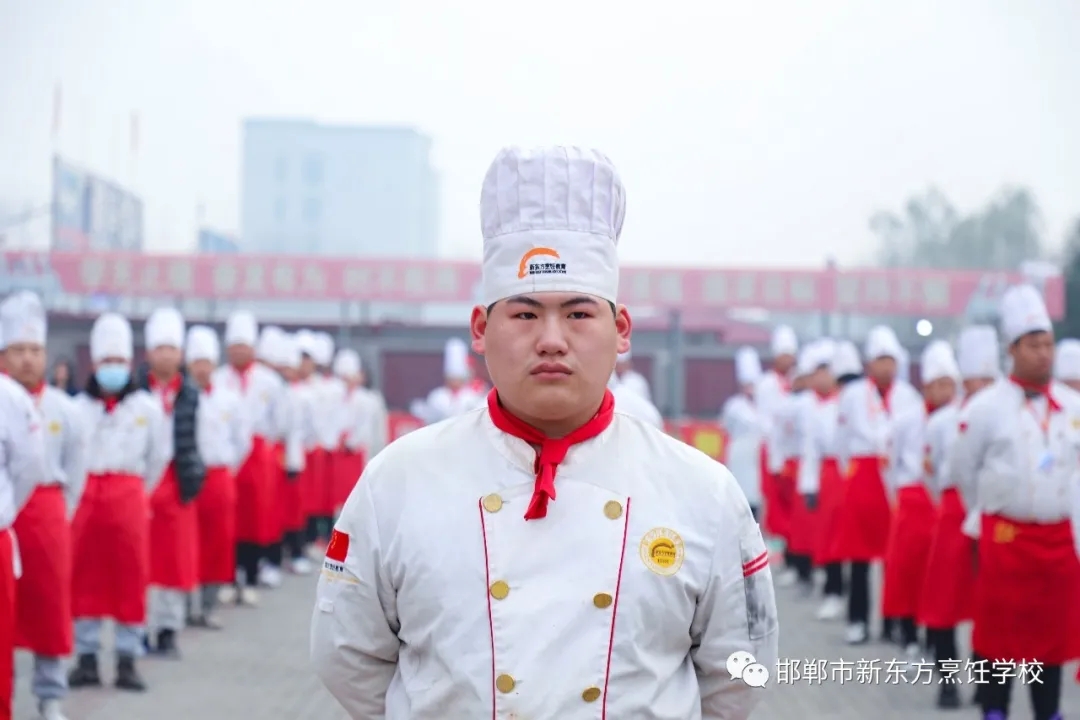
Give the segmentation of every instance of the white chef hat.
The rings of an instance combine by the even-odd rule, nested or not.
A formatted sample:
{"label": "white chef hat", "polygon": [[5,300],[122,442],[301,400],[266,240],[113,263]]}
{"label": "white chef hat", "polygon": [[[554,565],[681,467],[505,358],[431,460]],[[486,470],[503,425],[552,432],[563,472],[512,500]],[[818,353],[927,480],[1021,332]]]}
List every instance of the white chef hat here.
{"label": "white chef hat", "polygon": [[572,292],[593,295],[615,303],[619,280],[617,246],[625,215],[625,190],[610,160],[598,151],[573,147],[553,147],[530,149],[511,147],[500,151],[487,171],[482,188],[480,204],[484,247],[482,271],[482,296],[484,306],[515,295],[537,292]]}
{"label": "white chef hat", "polygon": [[314,333],[307,329],[301,329],[294,334],[293,337],[300,353],[308,356],[318,364],[319,343]]}
{"label": "white chef hat", "polygon": [[817,347],[818,361],[819,365],[830,365],[837,348],[837,342],[831,338],[820,338],[814,342]]}
{"label": "white chef hat", "polygon": [[225,335],[225,346],[237,345],[256,346],[259,334],[258,323],[253,313],[246,310],[236,310],[230,314],[226,322]]}
{"label": "white chef hat", "polygon": [[971,325],[962,329],[957,339],[957,359],[962,378],[966,379],[985,378],[996,378],[1000,373],[1000,351],[996,329],[989,325]]}
{"label": "white chef hat", "polygon": [[771,352],[774,357],[781,355],[796,355],[799,348],[799,343],[795,332],[790,326],[782,325],[775,328],[772,333],[771,344]]}
{"label": "white chef hat", "polygon": [[119,358],[131,362],[133,358],[133,335],[131,325],[124,316],[114,313],[105,313],[97,318],[92,327],[90,335],[90,352],[92,362],[97,363],[107,358]]}
{"label": "white chef hat", "polygon": [[203,325],[195,325],[188,329],[185,347],[185,362],[190,363],[200,360],[208,360],[216,366],[220,361],[220,344],[217,333],[210,327]]}
{"label": "white chef hat", "polygon": [[274,362],[282,367],[295,370],[300,368],[302,357],[302,351],[299,337],[300,333],[291,334],[282,331],[281,335],[272,338],[272,343]]}
{"label": "white chef hat", "polygon": [[937,340],[930,343],[922,352],[920,363],[920,377],[923,385],[944,378],[960,379],[960,371],[951,346],[943,340]]}
{"label": "white chef hat", "polygon": [[275,352],[276,342],[286,332],[279,327],[275,326],[264,326],[260,331],[256,346],[256,357],[261,361],[272,364],[277,364],[279,353]]}
{"label": "white chef hat", "polygon": [[471,376],[471,371],[469,363],[469,349],[465,342],[458,338],[452,338],[447,341],[444,350],[444,358],[443,371],[444,377],[459,380],[468,380]]}
{"label": "white chef hat", "polygon": [[1057,345],[1054,364],[1054,375],[1057,380],[1064,381],[1080,381],[1080,340],[1070,338],[1061,340]]}
{"label": "white chef hat", "polygon": [[361,359],[358,352],[349,348],[344,348],[338,351],[333,366],[333,371],[336,376],[343,378],[350,378],[358,376],[361,371]]}
{"label": "white chef hat", "polygon": [[1007,289],[1002,297],[1000,311],[1002,331],[1006,345],[1010,346],[1024,335],[1035,332],[1052,330],[1052,324],[1041,294],[1032,285],[1017,285]]}
{"label": "white chef hat", "polygon": [[735,357],[735,367],[736,379],[739,386],[743,386],[756,384],[761,377],[762,373],[762,369],[759,355],[754,348],[748,347],[742,347],[737,350]]}
{"label": "white chef hat", "polygon": [[865,355],[868,362],[885,357],[890,357],[898,362],[903,359],[904,351],[895,333],[889,326],[876,326],[869,331],[865,347]]}
{"label": "white chef hat", "polygon": [[314,332],[316,344],[315,349],[317,354],[314,358],[317,364],[321,367],[328,367],[332,365],[334,358],[335,343],[331,335],[325,332]]}
{"label": "white chef hat", "polygon": [[147,351],[160,347],[169,346],[179,349],[183,347],[185,328],[185,321],[179,311],[174,308],[158,308],[152,312],[144,327],[144,340]]}
{"label": "white chef hat", "polygon": [[863,369],[857,346],[849,341],[842,341],[837,344],[830,363],[830,371],[832,375],[838,378],[848,375],[857,375],[862,373]]}
{"label": "white chef hat", "polygon": [[47,333],[47,317],[45,309],[39,297],[31,291],[19,291],[7,297],[0,305],[0,348],[22,343],[45,346]]}

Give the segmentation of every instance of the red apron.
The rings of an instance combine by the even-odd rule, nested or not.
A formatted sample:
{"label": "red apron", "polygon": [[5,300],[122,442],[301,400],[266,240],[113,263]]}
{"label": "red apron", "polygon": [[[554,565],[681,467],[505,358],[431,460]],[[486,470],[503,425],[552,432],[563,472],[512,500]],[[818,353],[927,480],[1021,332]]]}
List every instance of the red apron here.
{"label": "red apron", "polygon": [[846,561],[867,562],[881,558],[885,553],[890,531],[891,509],[882,478],[881,465],[878,457],[857,457],[850,460],[840,508],[833,555]]}
{"label": "red apron", "polygon": [[770,534],[788,541],[790,537],[792,507],[795,493],[794,479],[785,477],[783,469],[778,473],[772,473],[768,471],[766,459],[766,452],[763,446],[761,460],[763,474],[762,478],[763,495],[765,502],[765,521],[766,531]]}
{"label": "red apron", "polygon": [[786,460],[783,472],[784,477],[790,480],[793,489],[792,496],[789,539],[787,548],[793,555],[812,557],[816,544],[818,528],[818,517],[816,509],[812,511],[806,504],[804,498],[797,490],[799,466],[798,458]]}
{"label": "red apron", "polygon": [[817,528],[816,543],[813,554],[814,564],[819,566],[842,561],[841,557],[834,557],[831,553],[834,538],[838,532],[839,509],[843,499],[843,481],[836,458],[826,458],[821,462],[817,511]]}
{"label": "red apron", "polygon": [[333,457],[334,499],[334,508],[335,514],[345,503],[363,471],[365,464],[365,455],[362,451],[354,452],[342,450],[335,453]]}
{"label": "red apron", "polygon": [[967,513],[961,496],[955,488],[947,488],[942,494],[921,594],[918,624],[931,629],[950,629],[971,618],[972,590],[975,583],[974,557],[975,545],[972,539],[963,534],[961,529]]}
{"label": "red apron", "polygon": [[36,488],[12,525],[17,538],[23,571],[17,583],[17,616],[15,646],[45,657],[67,657],[73,651],[73,620],[71,611],[72,548],[64,486],[55,484]]}
{"label": "red apron", "polygon": [[278,476],[279,495],[281,499],[281,515],[280,519],[283,532],[298,532],[305,529],[307,518],[304,496],[306,485],[304,477],[307,472],[307,460],[305,456],[305,469],[299,473],[298,477],[289,480],[285,465],[283,447],[281,466]]}
{"label": "red apron", "polygon": [[273,447],[264,437],[255,437],[249,454],[236,476],[237,499],[236,540],[263,546],[272,544],[280,540],[280,526],[277,502],[277,466],[273,453]]}
{"label": "red apron", "polygon": [[73,552],[72,609],[74,618],[112,618],[121,624],[142,625],[146,618],[146,602],[150,571],[150,509],[143,478],[128,474],[107,473],[89,475],[71,527]]}
{"label": "red apron", "polygon": [[937,512],[930,494],[922,483],[898,489],[896,515],[892,520],[884,564],[882,613],[885,618],[915,618],[919,610],[921,594],[932,544]]}
{"label": "red apron", "polygon": [[16,581],[14,573],[14,547],[10,530],[0,530],[0,720],[9,720],[13,717],[14,661],[17,604],[16,597]]}
{"label": "red apron", "polygon": [[320,447],[306,452],[305,470],[300,479],[305,518],[315,517],[325,514],[323,513],[327,491],[326,487],[328,478],[327,469],[328,454]]}
{"label": "red apron", "polygon": [[151,516],[150,531],[151,563],[150,584],[158,587],[187,592],[193,591],[198,586],[199,553],[198,540],[199,536],[198,519],[194,503],[181,504],[179,485],[175,474],[174,465],[170,463],[150,499]]}
{"label": "red apron", "polygon": [[1036,661],[1046,665],[1061,665],[1079,656],[1077,620],[1080,616],[1080,561],[1077,557],[1069,521],[1047,524],[1020,523],[1000,516],[983,515],[978,550],[972,644],[975,652],[990,661]]}
{"label": "red apron", "polygon": [[235,581],[236,571],[235,546],[236,540],[236,515],[237,491],[234,477],[227,467],[213,467],[207,469],[204,485],[195,501],[198,528],[199,566],[198,580],[201,585],[230,584]]}

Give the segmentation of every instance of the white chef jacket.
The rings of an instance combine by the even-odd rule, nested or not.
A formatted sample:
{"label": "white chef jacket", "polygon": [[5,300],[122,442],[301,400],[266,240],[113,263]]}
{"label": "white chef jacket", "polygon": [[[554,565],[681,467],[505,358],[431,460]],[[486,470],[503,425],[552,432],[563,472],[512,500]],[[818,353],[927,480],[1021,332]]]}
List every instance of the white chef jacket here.
{"label": "white chef jacket", "polygon": [[486,400],[486,395],[479,393],[468,386],[464,386],[454,391],[444,385],[433,389],[424,401],[416,401],[411,409],[413,414],[428,424],[438,423],[448,418],[463,414],[484,405]]}
{"label": "white chef jacket", "polygon": [[245,416],[249,419],[253,436],[274,441],[276,431],[273,404],[281,397],[284,381],[275,371],[260,363],[255,363],[242,374],[230,365],[223,365],[214,370],[212,377],[212,386],[219,386],[240,394],[244,407]]}
{"label": "white chef jacket", "polygon": [[[891,460],[894,456],[893,439],[895,420],[924,402],[920,394],[907,382],[896,379],[889,392],[889,408],[886,409],[876,385],[868,378],[860,378],[845,385],[840,393],[838,401],[838,430],[836,436],[837,457],[843,471],[853,457],[877,457]],[[889,483],[889,473],[886,471],[884,480]]]}
{"label": "white chef jacket", "polygon": [[767,550],[743,494],[727,469],[702,453],[630,417],[616,413],[610,427],[594,439],[572,447],[556,474],[557,497],[542,520],[522,519],[534,489],[535,451],[528,443],[497,430],[484,408],[413,432],[391,444],[368,465],[339,518],[319,582],[312,631],[312,655],[316,672],[354,720],[444,720],[450,718],[602,718],[666,720],[745,720],[764,691],[731,679],[725,664],[734,651],[746,651],[770,669],[776,661],[778,625]]}
{"label": "white chef jacket", "polygon": [[790,392],[790,385],[787,379],[778,374],[774,369],[764,373],[755,388],[755,402],[762,422],[766,443],[767,467],[770,473],[779,473],[783,466],[784,458],[782,447],[783,426],[778,417],[782,412]]}
{"label": "white chef jacket", "polygon": [[172,456],[172,442],[169,433],[170,426],[158,397],[149,391],[140,389],[127,394],[110,412],[106,412],[105,403],[84,393],[74,398],[80,413],[80,425],[84,433],[84,443],[86,447],[85,469],[88,476],[112,473],[143,477],[148,491],[152,493],[160,481]]}
{"label": "white chef jacket", "polygon": [[252,444],[251,424],[244,412],[246,408],[240,395],[226,388],[211,386],[211,391],[200,390],[196,441],[201,458],[207,468],[225,467],[235,474],[250,452]]}
{"label": "white chef jacket", "polygon": [[342,406],[342,419],[341,423],[344,433],[344,444],[349,450],[356,451],[364,450],[368,461],[384,448],[388,441],[388,412],[382,395],[377,391],[359,386],[349,390]]}
{"label": "white chef jacket", "polygon": [[46,384],[34,398],[43,423],[45,448],[49,469],[48,475],[40,481],[43,485],[56,484],[63,486],[70,515],[74,512],[82,492],[85,477],[84,464],[85,450],[79,412],[73,399],[65,392]]}
{"label": "white chef jacket", "polygon": [[727,434],[726,465],[735,477],[751,506],[758,507],[762,502],[760,471],[760,458],[761,444],[764,439],[763,423],[754,401],[743,393],[737,393],[726,400],[721,413],[720,422]]}
{"label": "white chef jacket", "polygon": [[949,455],[958,433],[960,402],[954,402],[938,409],[930,415],[925,427],[925,461],[929,472],[924,476],[929,489],[939,496],[947,489],[953,487],[952,480],[947,471]]}
{"label": "white chef jacket", "polygon": [[[41,415],[38,411],[31,396],[23,387],[6,375],[0,375],[0,531],[10,528],[16,517],[37,484],[50,475]],[[18,563],[16,559],[16,572],[18,575]]]}
{"label": "white chef jacket", "polygon": [[836,447],[835,443],[837,424],[838,403],[836,394],[821,398],[815,393],[809,393],[806,401],[801,405],[799,417],[801,445],[799,469],[796,484],[798,493],[802,495],[817,495],[820,491],[821,464],[825,459],[836,459]]}
{"label": "white chef jacket", "polygon": [[1023,522],[1054,523],[1070,518],[1072,496],[1080,468],[1080,402],[1059,382],[1051,382],[1050,393],[1063,406],[1057,412],[1049,412],[1046,398],[1027,399],[1023,389],[1008,379],[1002,378],[972,397],[962,410],[959,434],[950,453],[949,470],[954,484],[962,491],[967,508],[976,508],[984,514],[1001,515]]}

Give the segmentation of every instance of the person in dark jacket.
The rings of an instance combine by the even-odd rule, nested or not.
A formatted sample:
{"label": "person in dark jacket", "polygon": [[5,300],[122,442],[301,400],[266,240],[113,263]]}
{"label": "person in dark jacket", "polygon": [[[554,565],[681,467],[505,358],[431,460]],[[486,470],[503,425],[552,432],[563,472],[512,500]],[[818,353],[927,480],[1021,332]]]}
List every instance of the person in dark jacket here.
{"label": "person in dark jacket", "polygon": [[198,530],[196,510],[193,501],[202,487],[206,472],[197,444],[198,388],[187,377],[182,366],[182,352],[185,333],[184,321],[178,310],[168,308],[155,311],[147,321],[144,332],[148,364],[139,371],[136,383],[159,398],[170,422],[172,459],[151,498],[151,598],[149,627],[156,640],[152,650],[161,655],[178,656],[176,637],[184,625],[188,595],[196,589],[198,577]]}

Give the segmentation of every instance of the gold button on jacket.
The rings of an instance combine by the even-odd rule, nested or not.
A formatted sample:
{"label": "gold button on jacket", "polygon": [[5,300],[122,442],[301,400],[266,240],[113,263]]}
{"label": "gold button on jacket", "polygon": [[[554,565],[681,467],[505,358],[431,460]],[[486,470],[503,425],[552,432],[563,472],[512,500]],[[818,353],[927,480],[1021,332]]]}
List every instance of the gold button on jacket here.
{"label": "gold button on jacket", "polygon": [[503,693],[508,693],[514,690],[516,683],[513,677],[506,674],[502,674],[497,677],[496,682],[496,686],[499,691]]}
{"label": "gold button on jacket", "polygon": [[502,498],[497,494],[490,494],[483,498],[482,503],[485,510],[492,513],[497,512],[502,508],[503,502]]}
{"label": "gold button on jacket", "polygon": [[490,594],[496,599],[500,600],[504,599],[508,596],[510,589],[507,583],[503,581],[495,581],[490,587]]}
{"label": "gold button on jacket", "polygon": [[612,604],[613,600],[612,596],[606,593],[599,593],[594,596],[593,600],[595,607],[602,609],[609,607]]}
{"label": "gold button on jacket", "polygon": [[623,507],[618,501],[608,501],[604,506],[604,515],[610,519],[618,519],[623,514]]}
{"label": "gold button on jacket", "polygon": [[593,702],[599,699],[601,695],[601,690],[596,687],[589,687],[582,692],[582,699],[586,702]]}

